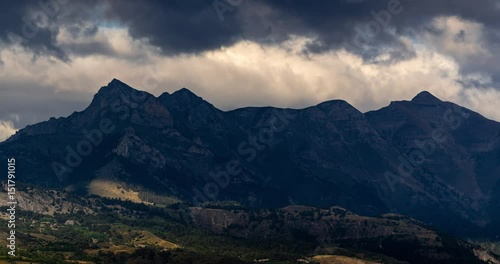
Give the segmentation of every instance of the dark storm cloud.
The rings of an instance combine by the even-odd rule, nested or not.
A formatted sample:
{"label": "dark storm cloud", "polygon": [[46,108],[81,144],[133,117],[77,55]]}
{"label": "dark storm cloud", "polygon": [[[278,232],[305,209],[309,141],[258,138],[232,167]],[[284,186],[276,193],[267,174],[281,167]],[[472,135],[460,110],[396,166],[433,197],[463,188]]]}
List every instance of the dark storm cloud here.
{"label": "dark storm cloud", "polygon": [[[480,72],[488,73],[493,79],[493,84],[498,83],[500,74],[498,63],[500,59],[499,49],[500,3],[495,0],[474,1],[462,0],[384,0],[354,1],[344,0],[330,1],[326,0],[310,2],[286,0],[260,0],[264,4],[270,6],[273,11],[273,21],[280,21],[279,25],[283,27],[279,32],[306,36],[311,35],[316,36],[316,41],[308,46],[308,52],[321,52],[342,47],[363,57],[367,62],[376,63],[374,59],[381,53],[389,53],[391,58],[386,63],[411,58],[415,52],[398,38],[402,35],[413,37],[417,41],[420,34],[424,32],[438,36],[442,34],[439,29],[433,28],[431,23],[434,18],[445,16],[455,16],[461,19],[479,23],[483,26],[484,38],[481,43],[476,44],[492,53],[490,58],[483,58],[477,61],[461,61],[460,71],[465,74]],[[470,41],[469,36],[472,32],[461,30],[454,38],[457,43]],[[376,23],[380,26],[380,33],[373,34],[377,28]],[[391,5],[398,8],[397,12],[391,12]]]}
{"label": "dark storm cloud", "polygon": [[[313,35],[317,37],[317,42],[310,46],[312,51],[319,52],[333,48],[344,47],[356,53],[366,53],[365,49],[377,49],[390,48],[404,57],[412,53],[399,41],[398,36],[405,35],[412,31],[419,31],[429,26],[429,22],[434,18],[441,16],[456,16],[461,18],[478,22],[484,25],[488,30],[496,30],[500,22],[498,1],[488,0],[478,2],[465,0],[380,0],[360,1],[340,0],[332,1],[324,0],[311,2],[299,1],[262,0],[261,2],[272,7],[275,22],[280,20],[285,29],[279,30],[288,34]],[[376,34],[379,26],[381,31]]]}
{"label": "dark storm cloud", "polygon": [[13,45],[20,45],[32,51],[35,56],[51,55],[63,61],[69,61],[69,57],[66,51],[59,46],[56,40],[56,38],[62,25],[69,26],[72,33],[90,35],[95,33],[97,29],[97,24],[84,32],[76,31],[80,22],[87,20],[96,22],[92,15],[96,13],[96,7],[100,7],[95,0],[81,2],[66,0],[42,0],[38,1],[22,0],[18,1],[6,1],[2,2],[0,12],[0,39],[4,46]]}
{"label": "dark storm cloud", "polygon": [[[386,47],[393,51],[395,57],[408,57],[413,54],[396,36],[407,33],[407,29],[422,30],[433,17],[454,15],[484,24],[487,30],[495,31],[500,24],[498,0],[484,0],[480,2],[464,0],[319,0],[315,1],[269,0],[169,0],[136,1],[130,0],[85,1],[51,0],[33,1],[23,0],[3,3],[0,19],[0,35],[4,41],[8,41],[8,33],[14,33],[28,40],[22,44],[40,54],[51,54],[66,60],[66,52],[72,52],[71,47],[64,51],[55,42],[55,37],[62,24],[70,25],[70,32],[77,34],[96,34],[98,23],[113,21],[127,27],[131,35],[137,39],[147,39],[151,44],[160,48],[165,54],[196,53],[215,49],[233,44],[243,38],[267,44],[278,44],[293,35],[312,37],[316,40],[308,46],[307,52],[318,53],[342,47],[371,59],[377,49]],[[44,13],[51,23],[49,27],[39,27],[34,37],[30,38],[23,36],[23,28],[26,28],[26,17],[32,21],[31,16]],[[74,46],[77,54],[86,55],[93,52],[100,53],[112,52],[101,45],[91,44],[84,47]],[[83,21],[94,23],[94,27],[83,29],[72,26]]]}
{"label": "dark storm cloud", "polygon": [[[177,53],[193,53],[215,49],[232,44],[242,39],[246,39],[261,42],[265,44],[271,44],[287,40],[291,35],[308,36],[312,35],[318,38],[318,42],[311,44],[310,51],[321,52],[343,43],[355,33],[354,26],[358,23],[371,19],[370,11],[379,7],[377,1],[361,2],[333,1],[317,1],[313,3],[302,1],[227,1],[231,3],[239,3],[233,6],[220,0],[212,1],[193,0],[195,1],[151,1],[138,3],[134,1],[110,1],[108,12],[110,18],[116,19],[129,26],[130,33],[137,38],[148,38],[153,45],[159,46],[166,54]],[[379,39],[385,40],[389,37],[383,31]]]}
{"label": "dark storm cloud", "polygon": [[136,38],[147,38],[152,44],[161,48],[163,52],[167,54],[186,53],[195,53],[207,50],[216,49],[224,45],[230,45],[240,39],[241,31],[241,23],[235,16],[229,17],[225,23],[221,23],[210,1],[194,0],[191,1],[149,1],[145,2],[129,1],[110,1],[110,7],[107,11],[108,18],[117,20],[128,26],[130,34]]}
{"label": "dark storm cloud", "polygon": [[2,2],[2,8],[0,12],[0,36],[5,45],[17,43],[33,51],[37,55],[52,55],[67,61],[67,56],[56,44],[55,38],[57,33],[58,28],[50,28],[48,25],[54,21],[54,16],[49,15],[34,1],[21,0],[19,1],[8,1]]}
{"label": "dark storm cloud", "polygon": [[106,12],[108,18],[117,20],[127,25],[132,36],[136,38],[146,38],[154,45],[160,47],[165,54],[194,53],[211,50],[230,45],[242,39],[246,39],[266,44],[277,44],[293,36],[304,36],[316,38],[314,42],[309,44],[306,52],[319,53],[342,47],[361,55],[367,59],[377,55],[379,49],[389,50],[394,59],[407,59],[414,53],[399,41],[398,35],[407,34],[408,30],[423,30],[433,18],[444,15],[449,16],[453,15],[482,23],[489,29],[494,30],[500,23],[498,2],[494,0],[486,0],[479,2],[460,0],[443,0],[439,1],[427,0],[322,0],[314,1],[268,0],[234,0],[225,2],[221,0],[209,1],[196,0],[190,1],[144,1],[139,3],[135,1],[111,1]]}

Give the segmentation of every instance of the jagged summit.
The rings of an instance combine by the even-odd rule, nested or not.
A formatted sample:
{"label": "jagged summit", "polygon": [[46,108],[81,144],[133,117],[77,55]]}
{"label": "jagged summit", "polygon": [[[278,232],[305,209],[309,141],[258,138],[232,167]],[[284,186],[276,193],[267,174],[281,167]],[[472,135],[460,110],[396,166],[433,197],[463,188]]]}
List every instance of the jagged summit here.
{"label": "jagged summit", "polygon": [[172,93],[172,96],[183,99],[184,100],[196,101],[203,100],[203,99],[188,89],[186,88],[182,88]]}
{"label": "jagged summit", "polygon": [[91,104],[89,107],[92,108],[92,106],[99,106],[99,108],[105,108],[109,106],[118,102],[131,106],[130,104],[135,104],[143,102],[148,98],[152,98],[154,96],[144,91],[138,90],[115,78],[114,78],[105,86],[101,87],[97,93],[95,94]]}
{"label": "jagged summit", "polygon": [[191,109],[200,105],[210,106],[211,108],[215,108],[213,105],[206,101],[201,97],[197,95],[188,89],[186,88],[182,88],[170,94],[164,92],[158,99],[166,105],[174,107],[179,110],[186,110]]}
{"label": "jagged summit", "polygon": [[111,85],[126,85],[126,84],[119,80],[115,78],[113,78],[109,84],[108,82],[108,86]]}
{"label": "jagged summit", "polygon": [[104,101],[108,103],[111,100],[127,97],[135,97],[139,96],[141,97],[145,97],[147,93],[143,91],[140,91],[131,87],[125,83],[117,79],[113,79],[105,86],[101,87],[97,93],[95,94],[93,102],[97,101],[101,102]]}
{"label": "jagged summit", "polygon": [[[118,91],[119,92],[135,92],[140,93],[145,92],[137,89],[136,89],[121,81],[115,78],[114,78],[105,86],[101,87],[98,93],[106,93]],[[191,102],[204,100],[193,92],[186,88],[182,88],[171,94],[167,92],[162,93],[159,97],[167,97],[172,96],[176,98],[180,99],[184,101],[191,101]]]}
{"label": "jagged summit", "polygon": [[113,78],[108,84],[108,85],[101,88],[101,90],[108,90],[121,89],[119,90],[128,89],[136,90],[125,83],[115,78]]}
{"label": "jagged summit", "polygon": [[438,98],[431,94],[430,92],[426,91],[422,91],[414,97],[411,101],[417,103],[441,103],[442,101]]}

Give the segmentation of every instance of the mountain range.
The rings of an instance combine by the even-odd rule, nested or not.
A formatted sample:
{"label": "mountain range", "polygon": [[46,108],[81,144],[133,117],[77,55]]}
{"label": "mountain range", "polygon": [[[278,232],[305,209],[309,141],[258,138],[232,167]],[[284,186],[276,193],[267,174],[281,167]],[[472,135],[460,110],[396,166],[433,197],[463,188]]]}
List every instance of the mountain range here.
{"label": "mountain range", "polygon": [[64,188],[78,194],[99,194],[99,182],[114,183],[127,187],[118,193],[146,191],[175,198],[190,206],[219,201],[231,201],[248,208],[278,208],[291,205],[304,205],[326,208],[340,206],[356,213],[369,216],[396,213],[411,217],[444,231],[461,236],[485,236],[497,238],[500,232],[500,123],[486,118],[475,112],[450,102],[444,102],[427,92],[420,93],[410,101],[397,101],[379,110],[363,113],[343,100],[332,100],[302,109],[286,109],[270,107],[248,107],[227,111],[220,110],[185,88],[156,97],[146,92],[136,90],[115,78],[106,86],[102,87],[85,110],[63,117],[28,126],[0,144],[0,158],[15,157],[22,183],[45,188]]}

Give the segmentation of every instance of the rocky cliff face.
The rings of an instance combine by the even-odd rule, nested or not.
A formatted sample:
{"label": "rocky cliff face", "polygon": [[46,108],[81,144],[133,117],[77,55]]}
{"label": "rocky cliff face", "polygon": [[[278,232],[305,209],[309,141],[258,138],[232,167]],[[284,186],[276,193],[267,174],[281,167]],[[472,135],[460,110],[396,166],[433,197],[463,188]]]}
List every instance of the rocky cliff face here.
{"label": "rocky cliff face", "polygon": [[109,164],[123,173],[113,176],[148,189],[173,195],[192,203],[214,200],[235,200],[249,206],[272,207],[300,204],[328,207],[338,205],[362,214],[402,213],[453,231],[458,227],[475,232],[500,218],[496,214],[500,199],[498,182],[500,146],[498,139],[500,124],[482,117],[478,114],[448,102],[443,102],[428,93],[422,93],[411,101],[395,102],[383,109],[363,114],[344,101],[329,101],[305,109],[245,108],[224,112],[184,88],[172,94],[165,93],[158,97],[136,90],[115,79],[99,91],[88,108],[65,118],[54,119],[27,127],[0,145],[0,157],[15,156],[19,162],[19,171],[25,183],[46,186],[79,186],[78,190],[84,192],[87,184]]}

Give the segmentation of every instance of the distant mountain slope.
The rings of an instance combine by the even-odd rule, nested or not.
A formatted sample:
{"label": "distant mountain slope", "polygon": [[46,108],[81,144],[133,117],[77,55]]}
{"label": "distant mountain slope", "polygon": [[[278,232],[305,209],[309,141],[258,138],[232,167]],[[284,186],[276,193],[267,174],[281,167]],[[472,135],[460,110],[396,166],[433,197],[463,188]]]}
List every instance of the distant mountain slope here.
{"label": "distant mountain slope", "polygon": [[[490,217],[497,218],[499,205],[498,201],[500,186],[500,123],[485,118],[479,114],[455,104],[442,101],[427,92],[422,92],[410,101],[393,102],[388,106],[379,110],[366,113],[367,118],[385,140],[400,151],[413,169],[420,169],[433,178],[439,179],[463,194],[463,199],[470,199],[474,201],[472,206],[481,212],[485,207],[489,207]],[[489,216],[482,216],[486,223]]]}
{"label": "distant mountain slope", "polygon": [[480,198],[490,195],[500,175],[500,165],[499,160],[494,161],[488,154],[499,154],[500,146],[498,139],[500,130],[500,123],[485,118],[478,114],[449,102],[443,102],[425,91],[410,101],[394,102],[387,107],[367,113],[366,116],[381,135],[385,139],[403,153],[408,154],[414,149],[421,149],[426,159],[420,164],[436,176],[441,178],[464,193],[475,198]]}
{"label": "distant mountain slope", "polygon": [[[328,207],[336,204],[362,214],[374,215],[389,212],[399,212],[455,232],[474,232],[488,224],[493,225],[500,198],[493,190],[498,187],[499,155],[498,139],[499,123],[486,119],[471,111],[440,100],[427,93],[422,93],[411,102],[395,102],[381,110],[363,114],[344,101],[329,101],[305,109],[245,108],[224,112],[184,88],[172,94],[165,93],[158,97],[136,90],[117,80],[113,80],[96,94],[88,108],[65,118],[54,119],[27,127],[0,145],[0,157],[16,156],[23,182],[40,186],[69,187],[78,192],[86,192],[89,183],[96,178],[118,179],[130,185],[166,193],[194,203],[210,200],[235,200],[249,206],[262,207],[278,207],[294,204],[301,204]],[[432,131],[443,127],[447,140],[429,154],[419,166],[412,166],[410,175],[400,175],[401,160],[417,148],[415,140],[424,140],[432,137]],[[449,127],[458,116],[462,122],[458,128]]]}

